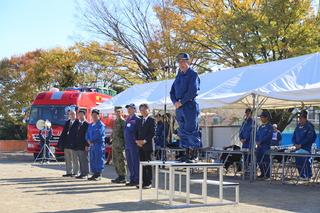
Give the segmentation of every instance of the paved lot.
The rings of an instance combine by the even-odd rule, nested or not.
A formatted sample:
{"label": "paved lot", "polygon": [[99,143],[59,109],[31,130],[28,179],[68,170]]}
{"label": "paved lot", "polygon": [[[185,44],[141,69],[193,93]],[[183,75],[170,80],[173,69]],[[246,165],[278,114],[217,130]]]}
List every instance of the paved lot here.
{"label": "paved lot", "polygon": [[[320,185],[291,185],[271,184],[259,181],[251,183],[233,178],[228,179],[240,182],[240,205],[231,205],[208,207],[178,208],[172,209],[166,205],[150,202],[137,202],[138,198],[138,189],[131,187],[127,187],[120,185],[111,184],[110,179],[115,177],[113,166],[108,166],[104,173],[104,178],[98,182],[90,182],[83,180],[78,180],[71,178],[62,178],[61,175],[64,174],[64,165],[61,167],[55,164],[45,165],[32,165],[32,156],[24,153],[0,153],[0,213],[14,212],[92,212],[194,212],[273,212],[312,212],[316,213],[320,212]],[[218,197],[217,188],[213,187],[208,190],[209,195],[213,197]],[[231,189],[225,192],[226,199],[233,199],[234,192]],[[196,185],[191,188],[192,193],[196,194],[200,194],[200,187]],[[143,192],[147,197],[152,198],[155,190],[147,190]]]}

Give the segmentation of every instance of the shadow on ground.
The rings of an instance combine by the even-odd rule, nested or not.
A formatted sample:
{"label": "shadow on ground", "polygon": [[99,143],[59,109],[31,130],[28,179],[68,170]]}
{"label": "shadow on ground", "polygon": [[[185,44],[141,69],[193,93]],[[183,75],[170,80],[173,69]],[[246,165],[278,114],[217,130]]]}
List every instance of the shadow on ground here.
{"label": "shadow on ground", "polygon": [[[240,202],[250,205],[266,207],[295,212],[320,212],[319,198],[320,194],[320,184],[300,185],[284,185],[277,183],[272,184],[264,181],[258,181],[251,183],[247,181],[243,181],[238,177],[226,177],[225,180],[230,181],[235,181],[240,183]],[[0,185],[17,185],[17,189],[22,189],[23,193],[34,193],[38,196],[52,194],[68,194],[73,195],[78,194],[101,193],[109,192],[120,193],[124,193],[129,190],[137,190],[135,187],[127,187],[123,185],[119,185],[111,184],[109,179],[116,176],[112,166],[107,166],[102,177],[107,178],[99,182],[91,182],[84,180],[77,180],[73,178],[64,178],[60,177],[61,171],[57,177],[18,178],[0,178]],[[105,204],[97,204],[98,208],[84,209],[76,209],[68,211],[56,211],[59,212],[91,212],[114,211],[128,212],[129,211],[147,211],[172,209],[167,206],[162,204],[151,202],[116,202]],[[213,186],[209,186],[208,191],[208,196],[218,198],[218,187]],[[233,189],[226,189],[224,192],[224,198],[227,200],[234,200],[234,193]],[[191,193],[201,195],[201,185],[192,185],[191,189]],[[56,165],[46,165],[45,169],[63,170],[63,168]],[[21,162],[26,162],[12,157],[10,161]],[[200,178],[201,174],[192,174],[193,178]],[[215,179],[216,175],[209,174],[209,179]],[[160,181],[160,188],[164,189],[163,181]],[[183,181],[182,188],[185,188],[185,181]],[[0,158],[1,164],[4,158]],[[4,161],[8,161],[7,157]],[[35,166],[44,167],[42,166],[37,165]],[[162,176],[160,180],[164,177]]]}

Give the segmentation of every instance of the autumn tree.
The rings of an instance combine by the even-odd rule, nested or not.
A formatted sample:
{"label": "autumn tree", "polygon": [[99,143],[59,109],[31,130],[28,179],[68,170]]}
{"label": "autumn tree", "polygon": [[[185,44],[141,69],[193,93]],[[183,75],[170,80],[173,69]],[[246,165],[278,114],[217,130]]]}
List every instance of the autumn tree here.
{"label": "autumn tree", "polygon": [[81,76],[77,74],[75,67],[77,63],[79,63],[80,59],[79,54],[69,49],[71,48],[66,49],[60,48],[55,48],[43,52],[43,53],[37,62],[37,66],[34,70],[33,74],[36,82],[40,90],[47,90],[53,87],[57,87],[61,89],[68,87],[72,87],[78,85],[81,81]]}
{"label": "autumn tree", "polygon": [[137,78],[136,72],[133,68],[129,63],[122,60],[113,53],[117,51],[118,47],[115,45],[108,43],[102,44],[95,42],[85,43],[81,42],[76,44],[71,49],[79,54],[80,60],[76,65],[76,69],[79,74],[83,75],[83,85],[102,85],[105,87],[109,87],[118,91],[121,91],[130,86],[136,83],[141,83],[141,79]]}
{"label": "autumn tree", "polygon": [[312,7],[311,0],[303,0],[299,1],[291,0],[230,0],[226,1],[222,0],[205,0],[201,1],[191,0],[175,0],[170,2],[178,14],[183,14],[185,26],[191,28],[194,33],[185,37],[185,40],[198,46],[206,48],[210,52],[212,57],[212,61],[230,67],[238,67],[246,65],[274,61],[318,51],[320,42],[319,29],[320,31],[319,18]]}
{"label": "autumn tree", "polygon": [[[169,67],[172,76],[175,72],[176,56],[179,52],[186,51],[190,53],[193,57],[193,66],[204,67],[206,63],[205,57],[200,57],[202,49],[201,47],[193,48],[193,44],[185,43],[181,40],[181,36],[174,31],[174,27],[181,24],[178,16],[168,10],[160,8],[166,8],[167,3],[164,1],[160,2],[132,0],[125,2],[116,2],[116,4],[102,0],[87,0],[87,4],[83,10],[84,21],[90,31],[96,33],[103,41],[112,43],[119,48],[113,49],[106,49],[118,58],[122,68],[126,69],[135,74],[135,78],[145,81],[150,81],[164,78],[163,67]],[[201,71],[210,70],[207,68],[199,70]]]}
{"label": "autumn tree", "polygon": [[61,49],[46,50],[48,51],[39,50],[28,52],[20,56],[14,56],[9,59],[3,59],[0,63],[0,91],[1,95],[0,100],[1,107],[0,112],[0,137],[8,139],[20,139],[25,137],[26,130],[26,126],[23,122],[24,114],[23,109],[30,106],[32,101],[38,92],[50,89],[51,87],[56,86],[60,88],[64,88],[69,86],[73,86],[79,82],[79,78],[75,71],[75,65],[78,61],[77,54],[67,50]]}
{"label": "autumn tree", "polygon": [[[312,7],[311,0],[226,0],[204,0],[200,1],[194,0],[168,0],[170,10],[177,15],[183,16],[184,28],[188,28],[193,33],[189,34],[185,34],[184,41],[205,49],[211,55],[210,59],[213,64],[221,64],[227,67],[239,67],[252,64],[263,63],[315,52],[320,50],[320,26],[319,18]],[[272,110],[273,122],[279,122],[279,127],[282,131],[287,125],[292,109],[287,110]],[[175,29],[179,32],[179,28]]]}
{"label": "autumn tree", "polygon": [[0,84],[0,106],[0,137],[8,139],[21,138],[25,138],[25,126],[22,121],[23,117],[22,109],[26,106],[30,106],[30,101],[33,99],[36,92],[36,87],[33,79],[31,75],[38,59],[41,56],[42,52],[40,49],[35,51],[26,53],[22,56],[18,57],[13,57],[10,59],[2,59],[0,62],[0,77],[1,75]]}

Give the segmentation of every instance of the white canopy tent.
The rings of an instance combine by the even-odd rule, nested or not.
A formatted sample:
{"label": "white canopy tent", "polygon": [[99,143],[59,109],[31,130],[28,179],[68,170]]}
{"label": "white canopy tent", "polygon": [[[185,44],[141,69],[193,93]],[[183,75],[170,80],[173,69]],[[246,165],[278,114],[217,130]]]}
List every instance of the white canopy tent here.
{"label": "white canopy tent", "polygon": [[[201,109],[218,108],[224,107],[233,108],[244,108],[249,106],[253,106],[254,118],[257,119],[257,111],[263,105],[264,108],[279,108],[300,107],[304,105],[318,105],[320,102],[320,53],[315,53],[298,57],[261,64],[248,66],[239,68],[228,69],[211,73],[200,75],[201,84],[197,100]],[[114,106],[124,106],[130,103],[134,103],[138,105],[142,103],[148,103],[154,109],[163,109],[167,102],[167,109],[175,109],[171,103],[169,93],[173,80],[171,80],[135,85],[102,104],[97,108],[104,112],[113,111]],[[255,144],[256,126],[252,130],[252,136],[254,143],[251,150],[251,158],[252,162],[256,162],[255,155]],[[256,163],[252,163],[250,179],[254,180],[256,176]],[[255,126],[258,123],[254,122]]]}
{"label": "white canopy tent", "polygon": [[[232,108],[244,108],[253,104],[253,94],[263,98],[263,104],[264,108],[284,108],[312,104],[312,105],[319,104],[320,100],[320,53],[315,53],[298,57],[261,64],[248,66],[239,68],[228,69],[200,75],[201,82],[199,94],[197,98],[201,109],[225,107]],[[168,103],[167,108],[173,109],[170,99],[169,93],[173,80],[170,80],[134,85],[106,102],[97,107],[103,112],[109,112],[113,111],[114,106],[124,106],[130,103],[134,103],[138,105],[142,103],[148,103],[154,109],[163,109],[165,103]]]}

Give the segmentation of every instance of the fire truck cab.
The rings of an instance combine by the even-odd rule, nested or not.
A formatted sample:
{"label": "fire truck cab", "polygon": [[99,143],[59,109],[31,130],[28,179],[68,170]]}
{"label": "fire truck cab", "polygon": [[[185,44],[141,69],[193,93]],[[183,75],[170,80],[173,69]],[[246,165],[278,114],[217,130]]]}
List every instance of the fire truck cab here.
{"label": "fire truck cab", "polygon": [[[58,91],[57,89],[50,91],[42,92],[37,95],[31,106],[27,130],[27,151],[34,154],[35,158],[40,151],[39,135],[39,131],[36,127],[36,122],[39,120],[48,120],[51,122],[52,126],[53,135],[50,141],[50,146],[53,150],[56,156],[63,156],[63,151],[56,147],[64,125],[68,117],[68,110],[73,107],[76,109],[86,110],[86,118],[90,123],[91,119],[91,110],[103,102],[111,98],[112,96],[99,92],[106,91],[110,94],[107,90],[98,90],[97,88],[83,87],[77,87],[75,88],[68,88],[63,91]],[[101,119],[106,126],[107,141],[110,138],[112,130],[112,125],[114,118],[114,114],[101,114]],[[113,95],[115,92],[112,92]]]}

